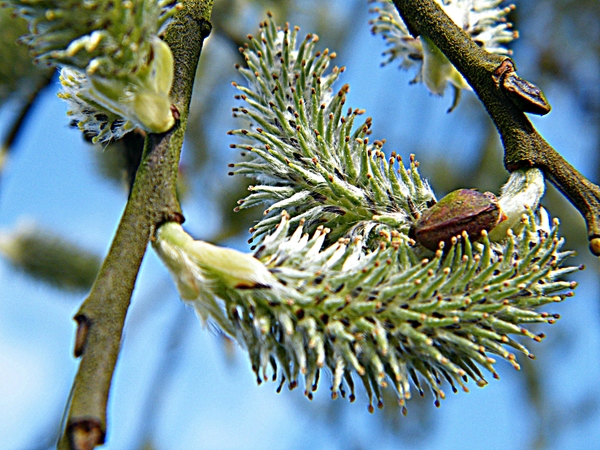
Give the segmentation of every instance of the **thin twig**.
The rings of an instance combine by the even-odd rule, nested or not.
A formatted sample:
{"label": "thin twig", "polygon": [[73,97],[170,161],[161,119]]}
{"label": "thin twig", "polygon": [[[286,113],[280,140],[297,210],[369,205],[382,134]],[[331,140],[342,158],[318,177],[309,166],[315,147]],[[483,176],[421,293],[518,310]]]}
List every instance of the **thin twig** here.
{"label": "thin twig", "polygon": [[183,221],[176,193],[176,183],[179,160],[186,125],[194,78],[204,38],[209,34],[212,0],[196,1],[182,1],[184,7],[173,19],[165,35],[165,40],[171,48],[175,62],[175,75],[171,95],[172,100],[180,115],[180,121],[171,131],[158,135],[148,134],[141,162],[132,191],[111,247],[92,289],[76,316],[78,327],[75,351],[76,356],[81,355],[81,362],[74,383],[73,394],[64,433],[59,444],[60,449],[88,450],[104,443],[106,432],[106,410],[110,386],[121,343],[121,339],[125,318],[141,262],[148,243],[158,225],[167,220]]}
{"label": "thin twig", "polygon": [[445,55],[470,84],[481,100],[500,133],[505,152],[504,160],[506,168],[510,171],[523,167],[539,167],[553,184],[568,198],[586,219],[590,249],[595,255],[600,255],[600,188],[588,180],[559,155],[537,132],[522,110],[512,102],[494,79],[494,74],[505,62],[515,66],[511,59],[504,56],[489,53],[480,47],[448,17],[435,0],[394,0],[395,5],[411,33],[416,36],[422,35],[428,37]]}

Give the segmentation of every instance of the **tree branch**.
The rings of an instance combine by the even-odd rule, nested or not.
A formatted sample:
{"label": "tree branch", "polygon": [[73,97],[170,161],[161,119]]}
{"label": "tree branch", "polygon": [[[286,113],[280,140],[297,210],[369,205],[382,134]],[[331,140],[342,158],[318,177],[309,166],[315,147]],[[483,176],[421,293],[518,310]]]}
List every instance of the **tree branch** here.
{"label": "tree branch", "polygon": [[74,382],[70,407],[63,435],[59,444],[59,449],[91,449],[104,443],[106,432],[106,409],[111,381],[119,352],[125,318],[141,262],[148,243],[158,225],[166,220],[184,221],[176,194],[176,183],[179,160],[188,114],[195,74],[204,38],[209,34],[211,26],[209,21],[213,0],[183,1],[184,8],[176,14],[168,28],[164,39],[170,45],[175,61],[175,74],[171,97],[180,119],[177,125],[167,133],[147,136],[141,163],[136,176],[133,188],[111,247],[90,293],[75,317],[78,324],[75,346],[75,356],[82,356],[79,369]]}
{"label": "tree branch", "polygon": [[434,0],[394,0],[397,9],[412,34],[426,36],[439,48],[465,78],[477,94],[496,126],[503,142],[505,154],[504,160],[506,168],[510,171],[523,167],[539,167],[553,184],[568,198],[586,219],[590,249],[596,255],[600,255],[600,188],[588,180],[574,168],[539,135],[520,107],[511,100],[498,82],[498,70],[507,65],[514,69],[514,63],[507,57],[489,53],[478,46],[451,20]]}

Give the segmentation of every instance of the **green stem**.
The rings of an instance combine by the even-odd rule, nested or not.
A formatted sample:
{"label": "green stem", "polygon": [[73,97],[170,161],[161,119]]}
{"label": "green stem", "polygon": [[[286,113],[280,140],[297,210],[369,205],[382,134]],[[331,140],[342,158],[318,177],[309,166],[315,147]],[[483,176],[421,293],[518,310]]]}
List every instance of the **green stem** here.
{"label": "green stem", "polygon": [[547,177],[574,205],[586,219],[591,252],[600,256],[600,188],[588,180],[574,168],[540,136],[526,116],[502,91],[492,77],[493,73],[508,57],[489,53],[481,48],[447,16],[435,0],[394,0],[395,5],[411,33],[416,36],[421,35],[428,37],[439,48],[471,85],[494,122],[502,139],[505,153],[504,160],[506,168],[510,171],[523,167],[539,167]]}
{"label": "green stem", "polygon": [[59,443],[59,449],[91,449],[104,443],[106,432],[106,409],[111,381],[121,345],[121,338],[126,315],[141,262],[148,244],[158,225],[167,220],[183,221],[176,193],[176,184],[178,167],[196,70],[204,39],[209,34],[211,26],[209,22],[213,0],[194,1],[183,1],[183,9],[176,14],[168,28],[164,39],[170,45],[175,61],[175,75],[171,98],[180,115],[180,122],[169,132],[158,135],[148,135],[142,158],[129,199],[110,249],[90,293],[75,317],[78,325],[74,354],[81,357],[79,369],[74,381],[70,406],[63,435]]}

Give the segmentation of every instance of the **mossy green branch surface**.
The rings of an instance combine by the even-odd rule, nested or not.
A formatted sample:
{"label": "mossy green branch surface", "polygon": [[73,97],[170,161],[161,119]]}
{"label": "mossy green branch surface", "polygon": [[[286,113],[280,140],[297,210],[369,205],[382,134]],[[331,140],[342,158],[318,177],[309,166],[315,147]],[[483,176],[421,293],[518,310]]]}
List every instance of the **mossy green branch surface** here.
{"label": "mossy green branch surface", "polygon": [[119,352],[124,323],[140,265],[149,241],[158,225],[167,220],[183,221],[176,193],[176,178],[194,80],[203,41],[210,31],[210,16],[213,0],[199,1],[184,1],[182,10],[177,13],[166,31],[165,40],[171,48],[175,61],[175,79],[171,94],[171,99],[179,114],[179,123],[169,132],[158,135],[148,135],[142,159],[131,194],[109,252],[91,291],[75,317],[78,323],[75,351],[76,356],[81,355],[81,361],[74,383],[70,407],[66,421],[64,433],[59,444],[59,449],[91,449],[104,443],[106,432],[106,410],[111,381]]}
{"label": "mossy green branch surface", "polygon": [[510,171],[523,167],[535,166],[543,170],[545,174],[555,185],[577,208],[586,219],[591,252],[600,256],[600,188],[588,180],[574,168],[540,136],[526,116],[502,91],[492,76],[507,57],[486,52],[467,36],[445,13],[435,0],[394,0],[397,9],[412,34],[426,36],[441,50],[467,80],[479,97],[499,131],[505,151],[505,166]]}

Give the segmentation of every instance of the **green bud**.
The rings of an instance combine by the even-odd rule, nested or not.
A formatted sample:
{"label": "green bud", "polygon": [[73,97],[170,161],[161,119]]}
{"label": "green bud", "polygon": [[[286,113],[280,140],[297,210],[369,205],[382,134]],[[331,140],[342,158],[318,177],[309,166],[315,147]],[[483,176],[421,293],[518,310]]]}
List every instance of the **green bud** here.
{"label": "green bud", "polygon": [[200,275],[204,282],[221,284],[224,289],[244,289],[269,288],[276,284],[276,280],[260,261],[252,256],[233,249],[219,247],[200,240],[195,240],[185,232],[180,224],[173,222],[167,222],[157,232],[157,239],[154,246],[174,274],[181,274],[193,268],[199,269],[200,274],[189,274],[177,277],[180,290],[184,299],[194,299],[198,297],[200,288],[193,277]]}
{"label": "green bud", "polygon": [[219,247],[203,241],[195,240],[183,230],[180,224],[173,222],[163,224],[156,233],[157,238],[153,243],[154,248],[171,273],[176,282],[180,294],[183,299],[191,302],[202,319],[206,320],[211,317],[228,333],[234,337],[235,332],[228,321],[221,306],[214,300],[214,295],[221,297],[236,290],[271,289],[279,283],[262,263],[254,257],[232,249]]}

